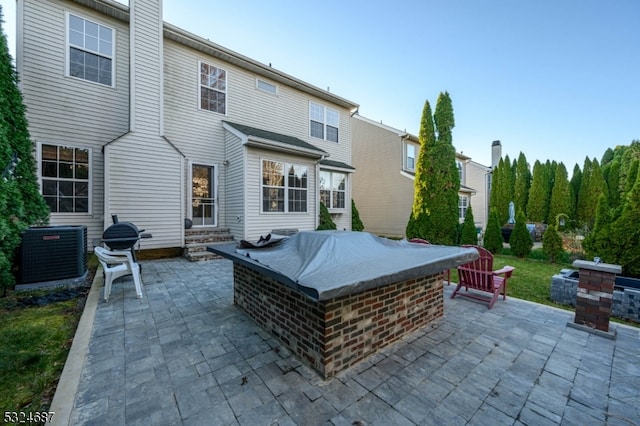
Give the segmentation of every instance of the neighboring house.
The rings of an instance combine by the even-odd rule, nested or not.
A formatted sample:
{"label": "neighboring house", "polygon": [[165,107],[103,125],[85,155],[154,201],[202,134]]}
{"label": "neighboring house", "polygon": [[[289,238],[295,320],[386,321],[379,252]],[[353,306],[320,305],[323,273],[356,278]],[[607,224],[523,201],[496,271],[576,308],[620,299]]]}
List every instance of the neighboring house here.
{"label": "neighboring house", "polygon": [[[353,197],[366,231],[389,237],[404,237],[406,225],[411,214],[414,191],[414,181],[420,147],[419,137],[355,114],[351,120],[353,144],[353,165],[358,171],[353,180]],[[456,160],[460,176],[459,207],[458,213],[461,224],[470,202],[472,206],[476,225],[484,229],[486,225],[487,185],[487,173],[490,169],[473,162],[461,153],[456,153]]]}
{"label": "neighboring house", "polygon": [[44,196],[51,209],[51,225],[87,225],[89,236],[89,249],[101,243],[101,236],[115,214],[152,234],[154,238],[142,241],[142,249],[184,247],[186,222],[191,221],[194,228],[227,228],[236,239],[256,239],[274,229],[291,228],[309,231],[317,226],[320,199],[326,202],[339,229],[351,228],[351,183],[352,179],[350,114],[358,108],[354,103],[162,21],[161,0],[129,0],[130,7],[108,0],[17,0],[17,64],[32,138],[36,145],[39,178]]}

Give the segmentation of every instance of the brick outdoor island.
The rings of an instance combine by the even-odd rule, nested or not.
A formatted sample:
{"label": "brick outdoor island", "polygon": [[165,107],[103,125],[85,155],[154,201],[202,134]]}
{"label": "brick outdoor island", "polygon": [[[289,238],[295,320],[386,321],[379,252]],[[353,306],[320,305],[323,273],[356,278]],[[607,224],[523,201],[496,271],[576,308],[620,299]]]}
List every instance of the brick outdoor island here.
{"label": "brick outdoor island", "polygon": [[442,246],[433,246],[386,240],[368,234],[344,231],[316,231],[299,233],[283,241],[275,247],[250,250],[237,249],[235,244],[210,246],[209,250],[234,261],[234,303],[324,377],[328,378],[345,369],[352,366],[405,335],[443,316],[443,298],[442,271],[473,260],[478,256],[476,249]]}

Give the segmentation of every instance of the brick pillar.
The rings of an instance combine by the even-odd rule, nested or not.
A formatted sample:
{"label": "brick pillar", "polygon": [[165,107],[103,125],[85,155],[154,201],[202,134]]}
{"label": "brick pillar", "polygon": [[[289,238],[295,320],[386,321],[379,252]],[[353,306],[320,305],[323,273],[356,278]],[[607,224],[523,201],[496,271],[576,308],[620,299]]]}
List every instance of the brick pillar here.
{"label": "brick pillar", "polygon": [[609,332],[609,321],[611,314],[615,279],[616,275],[621,273],[621,266],[597,262],[577,260],[573,263],[573,267],[579,269],[579,279],[576,300],[575,318],[574,323],[605,332]]}

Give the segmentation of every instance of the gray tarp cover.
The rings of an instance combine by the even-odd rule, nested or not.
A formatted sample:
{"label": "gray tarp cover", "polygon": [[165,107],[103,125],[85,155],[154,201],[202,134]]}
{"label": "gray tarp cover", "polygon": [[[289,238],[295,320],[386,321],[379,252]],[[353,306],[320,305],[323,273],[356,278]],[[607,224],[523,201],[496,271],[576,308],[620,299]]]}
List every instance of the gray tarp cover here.
{"label": "gray tarp cover", "polygon": [[365,232],[335,231],[302,231],[290,237],[273,247],[254,249],[243,249],[218,246],[210,246],[209,250],[258,270],[262,269],[269,275],[290,286],[296,288],[314,300],[326,300],[401,281],[437,273],[474,260],[479,257],[477,250],[469,248],[411,243],[405,240],[397,241],[381,238]]}

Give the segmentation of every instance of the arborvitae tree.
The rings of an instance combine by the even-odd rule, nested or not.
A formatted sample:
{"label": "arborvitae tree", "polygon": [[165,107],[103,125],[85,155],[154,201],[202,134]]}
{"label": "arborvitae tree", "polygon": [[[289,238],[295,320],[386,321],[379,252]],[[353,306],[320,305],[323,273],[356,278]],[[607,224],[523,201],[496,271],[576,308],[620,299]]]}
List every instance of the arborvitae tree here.
{"label": "arborvitae tree", "polygon": [[477,231],[476,228],[471,205],[469,205],[465,213],[464,223],[463,223],[461,231],[460,244],[462,245],[466,244],[477,245],[478,243]]}
{"label": "arborvitae tree", "polygon": [[605,180],[608,191],[608,195],[609,197],[608,202],[611,208],[617,208],[620,204],[621,195],[619,190],[620,172],[620,161],[615,157],[613,160],[609,162],[602,168],[603,176]]}
{"label": "arborvitae tree", "polygon": [[495,254],[500,252],[502,250],[504,241],[501,228],[496,210],[493,207],[490,211],[489,217],[483,241],[483,244],[486,249]]}
{"label": "arborvitae tree", "polygon": [[628,176],[631,170],[631,167],[635,159],[640,159],[640,140],[633,140],[630,145],[616,147],[616,155],[620,160],[620,176],[619,189],[621,194],[629,192],[631,188],[626,186],[628,182],[635,182],[635,179],[631,178]]}
{"label": "arborvitae tree", "polygon": [[608,199],[608,193],[605,181],[598,160],[594,159],[591,165],[591,173],[589,179],[589,184],[585,202],[583,205],[584,211],[583,219],[586,225],[590,228],[594,226],[598,201],[601,195],[605,195]]}
{"label": "arborvitae tree", "polygon": [[615,245],[617,249],[615,263],[620,264],[623,270],[623,275],[635,277],[640,277],[640,251],[638,248],[640,245],[640,226],[638,226],[638,221],[640,217],[640,173],[637,173],[636,181],[629,193],[627,192],[620,217],[613,223],[612,228],[610,243]]}
{"label": "arborvitae tree", "polygon": [[0,10],[0,174],[0,236],[0,288],[3,292],[16,281],[11,272],[15,252],[21,240],[21,231],[34,224],[43,224],[48,221],[49,210],[39,190],[36,174],[35,161],[33,155],[34,147],[29,135],[22,95],[18,87],[18,78],[12,62],[2,24],[3,19]]}
{"label": "arborvitae tree", "polygon": [[597,209],[594,227],[586,236],[582,244],[583,249],[589,258],[600,257],[606,261],[614,262],[616,257],[615,252],[609,242],[613,217],[611,209],[605,196],[601,195],[599,199]]}
{"label": "arborvitae tree", "polygon": [[631,164],[628,168],[625,179],[625,183],[623,187],[624,189],[621,195],[621,197],[626,199],[627,196],[631,191],[639,173],[639,162],[637,159],[631,163]]}
{"label": "arborvitae tree", "polygon": [[609,148],[608,148],[603,155],[600,162],[603,168],[613,160],[615,155],[613,149]]}
{"label": "arborvitae tree", "polygon": [[316,230],[336,230],[337,227],[332,218],[326,206],[321,201],[320,206],[320,213],[319,224]]}
{"label": "arborvitae tree", "polygon": [[[408,238],[416,237],[424,239],[436,244],[450,245],[455,243],[457,234],[459,189],[460,181],[456,164],[455,150],[452,143],[452,130],[455,124],[450,96],[446,92],[439,95],[433,120],[429,103],[425,102],[419,137],[421,146],[414,184],[414,202],[410,219],[406,230]],[[438,138],[433,137],[435,128],[438,132]]]}
{"label": "arborvitae tree", "polygon": [[533,246],[533,242],[530,234],[526,226],[526,218],[523,211],[520,210],[517,214],[516,219],[516,223],[512,232],[509,243],[513,254],[521,258],[527,257],[530,253]]}
{"label": "arborvitae tree", "polygon": [[530,221],[539,223],[544,221],[546,215],[544,205],[545,207],[545,178],[544,174],[545,172],[544,167],[538,160],[534,163],[533,172],[532,183],[528,200],[527,213]]}
{"label": "arborvitae tree", "polygon": [[557,164],[555,161],[551,162],[548,159],[544,165],[544,175],[545,179],[544,184],[545,188],[544,207],[544,222],[549,224],[554,222],[555,218],[549,218],[549,211],[551,199],[551,195],[554,183],[555,173],[557,168]]}
{"label": "arborvitae tree", "polygon": [[431,147],[436,143],[435,134],[435,127],[433,121],[432,111],[428,99],[424,105],[421,120],[419,134],[419,140],[421,147],[419,151],[418,159],[414,181],[414,193],[412,211],[406,229],[406,238],[422,238],[428,240],[425,236],[428,235],[430,208],[430,187],[428,184],[429,177],[428,175],[431,168],[431,158],[427,151],[429,147]]}
{"label": "arborvitae tree", "polygon": [[531,173],[524,153],[520,152],[516,165],[515,174],[514,197],[514,202],[516,210],[522,210],[526,212],[527,205],[530,187],[531,185]]}
{"label": "arborvitae tree", "polygon": [[582,178],[582,172],[578,164],[575,164],[570,182],[570,188],[571,200],[570,213],[569,215],[572,219],[572,221],[574,224],[577,217],[576,213],[577,205],[577,200]]}
{"label": "arborvitae tree", "polygon": [[360,218],[359,213],[356,207],[355,202],[352,198],[352,210],[351,208],[352,216],[352,228],[351,226],[352,231],[363,231],[364,227],[363,223]]}
{"label": "arborvitae tree", "polygon": [[549,256],[549,261],[554,264],[557,260],[561,259],[563,252],[564,254],[562,239],[560,235],[557,231],[555,225],[549,225],[546,230],[543,236],[543,244],[542,248],[543,252]]}
{"label": "arborvitae tree", "polygon": [[496,210],[498,222],[501,226],[507,223],[509,215],[509,203],[513,200],[514,184],[512,170],[512,166],[508,155],[505,157],[500,159],[492,174],[492,186],[490,198],[490,206]]}
{"label": "arborvitae tree", "polygon": [[586,156],[582,172],[582,176],[579,190],[577,198],[576,211],[576,218],[581,225],[584,225],[592,215],[588,213],[589,197],[590,181],[592,164],[590,159]]}
{"label": "arborvitae tree", "polygon": [[556,168],[556,173],[554,181],[554,185],[552,192],[548,218],[548,223],[555,224],[559,215],[564,215],[568,220],[570,211],[570,188],[566,169],[563,163],[560,163]]}

